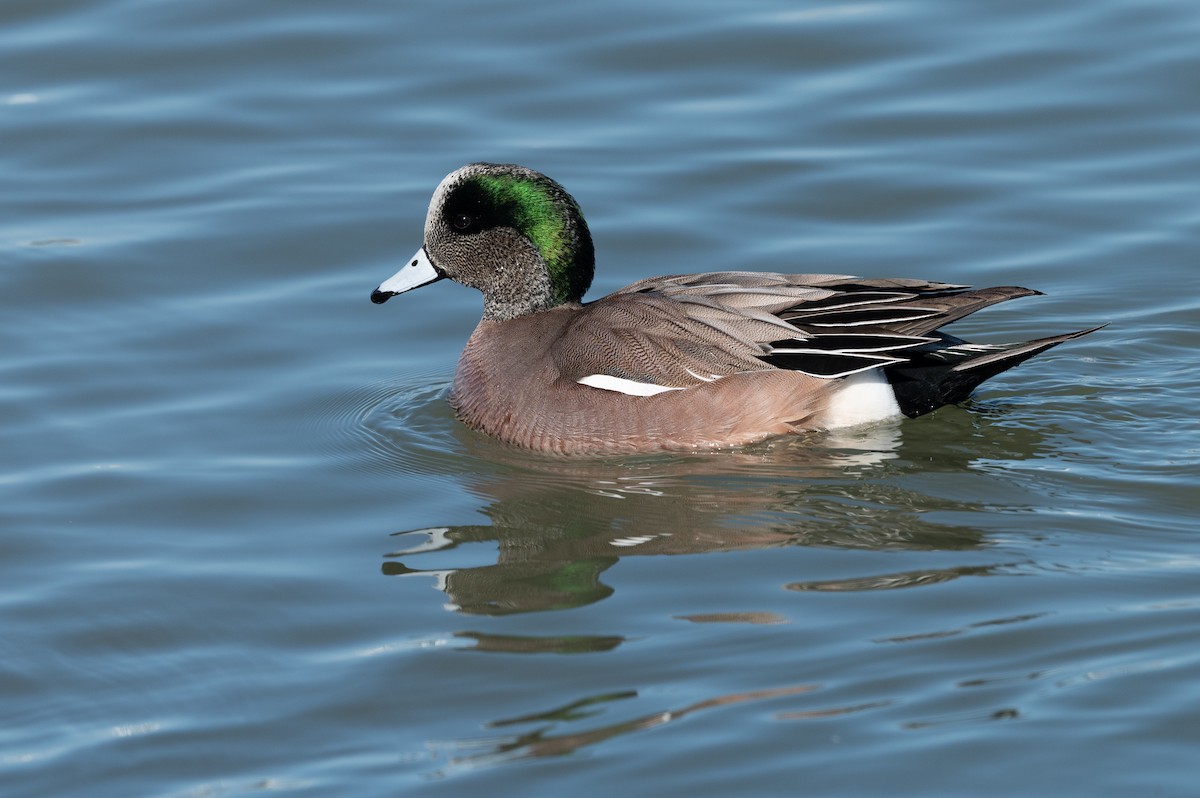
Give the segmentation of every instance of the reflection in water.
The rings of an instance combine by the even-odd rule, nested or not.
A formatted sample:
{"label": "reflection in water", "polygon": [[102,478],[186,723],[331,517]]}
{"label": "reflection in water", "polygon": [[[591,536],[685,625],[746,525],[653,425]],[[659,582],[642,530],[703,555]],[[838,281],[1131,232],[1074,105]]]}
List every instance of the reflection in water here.
{"label": "reflection in water", "polygon": [[955,724],[970,724],[974,725],[984,721],[1004,720],[1017,719],[1020,715],[1019,709],[1010,707],[1005,707],[1000,709],[990,710],[978,710],[951,714],[931,720],[914,721],[902,724],[902,728],[912,730],[919,730],[934,727]]}
{"label": "reflection in water", "polygon": [[[386,555],[381,571],[387,576],[433,575],[449,598],[449,608],[468,614],[501,615],[579,607],[599,601],[613,593],[601,575],[623,557],[688,554],[800,545],[872,550],[970,550],[980,546],[983,536],[978,528],[934,522],[931,517],[978,516],[988,505],[932,496],[907,484],[930,484],[929,474],[970,475],[984,447],[991,463],[1006,452],[1016,460],[1039,448],[1037,432],[990,427],[982,417],[952,410],[953,415],[904,439],[905,424],[886,424],[829,435],[793,436],[734,451],[688,455],[652,455],[603,459],[562,458],[511,449],[453,423],[458,465],[453,476],[480,498],[488,524],[445,526],[394,533],[401,545]],[[985,575],[997,566],[949,568],[786,585],[787,589],[804,591],[877,590],[934,584],[967,575]],[[480,635],[477,649],[562,651],[616,645],[610,640],[506,640]],[[478,565],[422,568],[423,560],[474,544],[476,554],[497,546],[496,561]],[[448,441],[435,441],[445,461]],[[403,412],[392,421],[403,424]]]}
{"label": "reflection in water", "polygon": [[856,578],[789,583],[784,588],[794,591],[811,591],[850,592],[872,590],[890,590],[943,583],[967,575],[988,575],[1009,566],[979,566],[977,567],[958,567],[876,575]]}
{"label": "reflection in water", "polygon": [[585,719],[602,711],[605,704],[638,696],[635,690],[596,696],[545,712],[491,723],[490,728],[539,723],[540,728],[512,736],[454,743],[455,750],[479,749],[478,753],[452,756],[450,761],[453,768],[479,767],[522,759],[564,755],[618,736],[661,726],[699,711],[751,701],[787,697],[816,690],[815,684],[794,686],[725,695],[692,704],[681,709],[660,712],[579,732],[560,734],[550,733],[556,725]]}
{"label": "reflection in water", "polygon": [[690,621],[694,623],[744,623],[760,625],[770,625],[787,623],[787,619],[775,613],[767,612],[728,612],[726,613],[711,613],[676,616],[678,619]]}
{"label": "reflection in water", "polygon": [[800,720],[829,718],[847,715],[869,710],[891,706],[896,702],[889,700],[883,700],[842,707],[835,707],[784,713],[777,713],[775,717],[778,720]]}
{"label": "reflection in water", "polygon": [[532,723],[566,722],[580,720],[597,715],[602,711],[603,705],[613,701],[638,697],[637,691],[627,690],[588,697],[572,703],[543,712],[490,722],[486,726],[493,728]]}
{"label": "reflection in water", "polygon": [[613,650],[623,642],[624,638],[619,636],[587,636],[581,635],[541,637],[501,635],[469,631],[455,633],[455,637],[472,639],[476,641],[475,647],[469,650],[510,653],[591,653]]}
{"label": "reflection in water", "polygon": [[883,638],[877,641],[883,643],[905,643],[958,636],[978,629],[1001,625],[1008,625],[1028,622],[1043,617],[1046,613],[1032,613],[971,623],[963,627],[953,628],[921,633]]}

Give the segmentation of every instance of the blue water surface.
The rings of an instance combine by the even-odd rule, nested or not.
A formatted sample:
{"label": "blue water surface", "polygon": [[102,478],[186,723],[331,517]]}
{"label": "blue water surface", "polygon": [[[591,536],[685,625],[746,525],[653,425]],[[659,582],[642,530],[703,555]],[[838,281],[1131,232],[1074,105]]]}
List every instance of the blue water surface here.
{"label": "blue water surface", "polygon": [[[361,4],[12,0],[0,11],[0,563],[0,794],[13,796],[462,795],[1194,795],[1200,739],[1199,372],[1200,326],[1200,16],[1186,0],[953,3],[945,0],[864,3],[692,2]],[[966,407],[837,435],[805,435],[720,454],[567,461],[510,450],[458,425],[444,400],[459,350],[480,314],[479,294],[445,281],[377,308],[367,298],[418,247],[429,194],[446,172],[475,159],[522,163],[556,177],[582,204],[597,243],[595,297],[650,275],[735,268],[924,278],[980,285],[1025,285],[1045,292],[959,323],[969,337],[1004,342],[1110,323],[989,382]]]}

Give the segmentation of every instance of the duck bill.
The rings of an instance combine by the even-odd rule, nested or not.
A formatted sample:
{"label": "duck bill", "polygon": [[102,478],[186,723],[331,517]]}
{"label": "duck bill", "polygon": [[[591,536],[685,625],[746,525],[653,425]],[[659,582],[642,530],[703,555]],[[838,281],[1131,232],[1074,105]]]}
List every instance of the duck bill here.
{"label": "duck bill", "polygon": [[391,277],[379,285],[371,294],[371,301],[377,304],[385,302],[391,297],[439,280],[444,276],[433,265],[423,247],[417,251],[408,264]]}

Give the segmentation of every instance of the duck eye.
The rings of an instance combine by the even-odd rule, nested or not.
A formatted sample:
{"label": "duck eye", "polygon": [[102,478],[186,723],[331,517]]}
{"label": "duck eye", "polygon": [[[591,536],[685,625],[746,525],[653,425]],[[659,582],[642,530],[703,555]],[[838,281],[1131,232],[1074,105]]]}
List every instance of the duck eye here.
{"label": "duck eye", "polygon": [[454,228],[459,231],[466,231],[472,226],[475,220],[471,215],[464,213],[452,214],[451,223]]}

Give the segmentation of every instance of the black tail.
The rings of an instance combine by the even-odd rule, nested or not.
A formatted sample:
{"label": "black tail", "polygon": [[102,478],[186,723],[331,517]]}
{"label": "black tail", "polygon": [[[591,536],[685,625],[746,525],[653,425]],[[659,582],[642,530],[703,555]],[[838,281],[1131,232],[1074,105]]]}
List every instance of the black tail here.
{"label": "black tail", "polygon": [[1082,336],[1101,328],[1100,327],[1019,343],[994,345],[974,344],[940,333],[940,341],[905,353],[908,361],[886,367],[885,372],[894,390],[901,412],[910,417],[920,416],[944,405],[962,402],[982,382],[1018,364],[1065,341]]}

